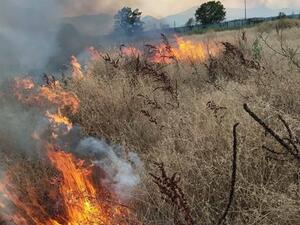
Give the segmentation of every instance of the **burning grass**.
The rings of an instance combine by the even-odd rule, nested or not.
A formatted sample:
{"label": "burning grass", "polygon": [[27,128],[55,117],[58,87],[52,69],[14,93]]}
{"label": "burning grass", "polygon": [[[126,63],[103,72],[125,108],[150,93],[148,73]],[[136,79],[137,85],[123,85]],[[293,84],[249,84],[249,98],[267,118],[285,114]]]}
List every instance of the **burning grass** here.
{"label": "burning grass", "polygon": [[[74,115],[79,110],[79,100],[73,92],[63,89],[57,81],[40,86],[36,85],[31,78],[18,78],[13,81],[12,87],[16,100],[28,107],[36,108],[42,115],[43,119],[40,125],[36,127],[31,135],[31,140],[37,147],[31,150],[41,156],[32,159],[24,154],[24,158],[16,158],[14,163],[9,163],[17,149],[13,148],[9,155],[4,150],[1,155],[9,161],[4,161],[4,165],[7,164],[0,183],[1,215],[1,221],[21,225],[41,224],[50,225],[97,224],[126,225],[129,213],[128,208],[124,206],[119,196],[113,189],[115,184],[110,185],[109,182],[118,182],[112,179],[115,172],[117,177],[122,175],[117,166],[128,170],[126,176],[130,178],[131,166],[122,160],[99,140],[80,142],[80,135],[71,135],[74,126],[67,115]],[[78,155],[84,156],[86,151],[93,151],[93,157],[85,157],[81,160]],[[105,171],[108,162],[115,170],[109,174]],[[76,148],[79,154],[72,153],[72,148]],[[77,139],[78,144],[74,144],[73,138]],[[97,157],[97,151],[100,151],[101,157]],[[124,191],[129,187],[124,184]]]}
{"label": "burning grass", "polygon": [[[296,67],[289,65],[288,58],[282,60],[278,54],[273,59],[271,50],[264,46],[261,60],[255,59],[252,53],[252,44],[256,38],[254,30],[247,30],[243,38],[238,32],[232,33],[225,32],[222,36],[213,37],[210,33],[210,40],[222,41],[224,47],[218,47],[217,54],[211,54],[203,60],[192,60],[193,51],[189,51],[189,57],[181,59],[173,53],[181,48],[169,48],[167,43],[163,44],[164,51],[159,51],[160,47],[150,47],[152,56],[156,54],[162,56],[161,61],[151,61],[141,55],[119,60],[117,67],[107,61],[98,61],[92,69],[91,76],[79,84],[69,86],[70,90],[75,90],[82,104],[78,114],[73,117],[73,121],[82,125],[88,134],[109,139],[113,142],[122,143],[128,149],[136,149],[146,165],[146,169],[140,189],[136,193],[135,208],[140,220],[146,224],[189,224],[196,220],[198,224],[217,224],[226,207],[231,186],[232,162],[232,125],[240,121],[238,142],[239,150],[236,175],[235,196],[224,220],[228,224],[291,224],[299,222],[299,192],[298,165],[296,160],[278,161],[262,148],[266,142],[271,149],[281,148],[243,111],[243,103],[248,103],[267,119],[274,130],[283,128],[272,118],[278,113],[282,114],[293,126],[294,131],[299,130],[299,106],[296,99],[300,93],[298,72]],[[165,170],[172,174],[179,174],[181,178],[176,184],[187,203],[190,220],[185,223],[185,216],[175,202],[170,201],[156,192],[167,183],[160,183],[157,189],[148,173],[153,173],[152,162],[164,162]],[[200,42],[191,36],[192,41],[184,43],[196,43],[196,50],[211,49],[205,40]],[[195,54],[197,59],[202,59],[203,54]],[[173,192],[168,192],[172,198]]]}
{"label": "burning grass", "polygon": [[[38,129],[32,137],[40,155],[32,158],[27,155],[16,159],[18,163],[12,162],[13,154],[8,150],[2,152],[5,173],[1,174],[0,199],[0,220],[17,224],[81,225],[92,224],[147,224],[151,225],[196,224],[256,224],[268,225],[297,224],[300,220],[299,203],[299,162],[289,155],[279,156],[273,153],[285,153],[284,145],[287,149],[299,149],[300,108],[298,98],[300,94],[299,69],[289,59],[275,54],[264,45],[261,60],[254,57],[252,44],[258,36],[254,30],[247,30],[245,34],[224,32],[221,37],[210,34],[210,42],[192,37],[188,40],[178,38],[174,46],[163,36],[162,45],[146,46],[146,52],[122,45],[119,52],[103,54],[95,49],[90,49],[92,60],[87,70],[80,68],[82,77],[72,76],[62,82],[51,78],[45,85],[39,86],[29,78],[15,80],[12,86],[16,99],[28,108],[35,108],[47,122],[47,129]],[[278,142],[253,120],[243,108],[243,103],[247,103],[273,133],[277,135],[282,143]],[[135,167],[138,171],[141,181],[126,201],[119,195],[126,193],[126,187],[136,187],[138,178],[130,175]],[[99,140],[89,139],[81,141],[77,134],[72,134],[75,126],[80,126],[84,136],[107,139],[110,145]],[[137,167],[128,165],[138,157],[128,153],[134,149],[144,162],[144,170]],[[289,41],[294,49],[300,38],[292,35],[300,30],[293,28]],[[0,143],[8,143],[5,149],[15,148],[13,140],[0,138]],[[232,139],[232,126],[240,121],[238,132],[234,128],[234,143]],[[276,114],[282,115],[285,130],[276,118]],[[114,142],[123,145],[120,153],[114,146]],[[272,45],[276,47],[276,41],[271,39]],[[234,157],[232,160],[232,146],[234,146]],[[157,165],[160,173],[156,173]]]}

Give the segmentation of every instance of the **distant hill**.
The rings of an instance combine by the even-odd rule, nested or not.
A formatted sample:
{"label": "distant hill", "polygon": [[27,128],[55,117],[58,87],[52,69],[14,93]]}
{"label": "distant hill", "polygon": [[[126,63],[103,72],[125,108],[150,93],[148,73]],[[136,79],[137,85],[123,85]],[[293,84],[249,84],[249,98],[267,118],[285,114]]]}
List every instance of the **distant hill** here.
{"label": "distant hill", "polygon": [[161,26],[161,20],[156,18],[152,16],[146,16],[142,18],[142,22],[144,22],[144,26],[145,30],[155,30],[160,28]]}
{"label": "distant hill", "polygon": [[[247,16],[248,18],[257,17],[265,17],[276,16],[280,13],[278,12],[283,12],[287,14],[298,13],[299,13],[299,9],[298,11],[294,9],[285,8],[281,9],[271,9],[263,5],[256,6],[258,7],[248,9],[247,12]],[[195,12],[198,7],[198,5],[180,13],[168,16],[164,18],[160,19],[161,23],[165,23],[173,27],[174,25],[174,21],[176,26],[182,26],[187,22],[189,18],[194,17]],[[231,20],[244,18],[244,9],[240,8],[227,8],[226,11],[227,11],[226,20]]]}
{"label": "distant hill", "polygon": [[184,26],[186,22],[187,22],[189,18],[194,17],[195,13],[195,12],[198,7],[194,6],[196,7],[193,7],[180,13],[168,16],[161,19],[162,22],[171,26],[172,28],[174,25],[174,21],[176,26]]}
{"label": "distant hill", "polygon": [[[86,15],[75,17],[69,17],[63,19],[63,23],[71,24],[81,33],[91,36],[97,36],[107,34],[111,32],[113,28],[113,15],[107,14],[102,13],[97,15]],[[144,23],[145,30],[153,30],[161,28],[161,26],[168,26],[172,27],[176,24],[176,27],[182,26],[186,23],[189,18],[194,17],[195,12],[198,6],[196,6],[177,14],[167,16],[163,18],[159,19],[149,15],[142,18],[142,20]],[[297,10],[285,8],[286,9],[270,9],[264,5],[260,5],[253,8],[247,9],[247,14],[248,18],[255,17],[261,17],[278,16],[279,12],[283,12],[287,14],[299,13]],[[226,20],[231,20],[244,18],[244,9],[240,8],[228,8],[227,13]]]}
{"label": "distant hill", "polygon": [[81,33],[92,36],[107,34],[112,31],[113,27],[113,15],[107,14],[105,14],[101,13],[103,14],[93,15],[84,15],[76,17],[68,17],[63,19],[63,23],[70,24],[72,25]]}
{"label": "distant hill", "polygon": [[[293,13],[299,13],[299,12],[294,10],[294,9],[285,8],[279,9],[272,9],[267,7],[263,5],[252,8],[251,8],[247,10],[247,16],[248,18],[259,17],[265,17],[278,16],[279,12],[283,12],[288,15],[292,14]],[[239,19],[244,18],[244,9],[236,9],[232,8],[227,10],[227,20]]]}

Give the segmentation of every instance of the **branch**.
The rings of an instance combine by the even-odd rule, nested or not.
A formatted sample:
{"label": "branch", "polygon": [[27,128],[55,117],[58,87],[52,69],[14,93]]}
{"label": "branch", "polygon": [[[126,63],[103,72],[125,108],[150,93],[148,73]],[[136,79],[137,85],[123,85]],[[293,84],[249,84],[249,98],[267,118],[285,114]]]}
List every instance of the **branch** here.
{"label": "branch", "polygon": [[234,197],[235,188],[237,172],[237,141],[237,128],[239,124],[240,123],[238,123],[234,125],[233,130],[233,152],[232,167],[231,186],[230,190],[228,203],[226,208],[222,216],[219,220],[217,224],[218,225],[222,225],[224,222],[228,214],[230,208],[232,204]]}
{"label": "branch", "polygon": [[263,36],[261,33],[260,37],[264,44],[275,53],[283,57],[288,59],[293,64],[298,68],[300,69],[300,64],[299,60],[296,59],[296,57],[299,53],[298,50],[300,49],[293,49],[288,47],[290,46],[284,46],[283,36],[283,32],[281,31],[279,35],[280,35],[280,41],[279,39],[280,45],[280,50],[275,49],[275,48],[268,43],[267,38],[263,37]]}
{"label": "branch", "polygon": [[[300,155],[298,154],[299,152],[297,147],[293,140],[289,139],[288,138],[288,143],[282,138],[273,130],[261,119],[253,112],[250,109],[247,104],[244,104],[244,110],[258,123],[264,128],[266,132],[267,132],[283,147],[287,150],[287,152],[291,154],[294,158],[300,162]],[[290,129],[285,121],[284,122],[282,121],[283,122],[290,135]],[[293,147],[293,148],[289,145],[291,144]],[[282,120],[282,116],[281,119]]]}

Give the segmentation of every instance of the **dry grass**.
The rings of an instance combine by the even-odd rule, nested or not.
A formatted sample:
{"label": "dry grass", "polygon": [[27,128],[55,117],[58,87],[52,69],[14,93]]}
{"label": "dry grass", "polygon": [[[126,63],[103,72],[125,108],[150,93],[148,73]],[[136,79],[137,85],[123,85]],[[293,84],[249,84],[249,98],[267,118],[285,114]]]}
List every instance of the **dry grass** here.
{"label": "dry grass", "polygon": [[296,27],[300,28],[300,22],[298,19],[294,19],[284,18],[286,19],[281,19],[277,21],[267,22],[261,24],[256,28],[258,32],[271,32],[276,29],[290,29]]}
{"label": "dry grass", "polygon": [[[274,129],[284,136],[285,131],[275,116],[280,113],[291,126],[292,131],[299,137],[300,131],[300,77],[299,70],[290,64],[289,60],[276,54],[264,45],[259,68],[252,68],[244,64],[234,56],[222,56],[217,59],[217,65],[213,67],[217,78],[212,83],[209,79],[208,70],[204,64],[191,65],[187,64],[172,65],[156,70],[164,72],[169,79],[171,87],[178,92],[178,96],[163,88],[167,84],[156,82],[151,72],[134,68],[124,62],[115,67],[102,61],[95,63],[90,76],[83,81],[71,83],[66,87],[73,89],[81,100],[81,110],[72,120],[81,125],[86,133],[93,136],[104,137],[110,141],[120,143],[127,149],[137,151],[146,165],[142,174],[142,182],[135,193],[134,209],[142,224],[161,225],[180,224],[174,218],[175,208],[166,201],[161,200],[161,194],[148,173],[154,172],[153,162],[164,162],[165,168],[170,174],[177,173],[181,178],[179,185],[184,194],[196,224],[215,224],[221,216],[227,204],[230,187],[232,156],[232,126],[237,122],[241,122],[238,131],[238,167],[234,201],[227,218],[227,224],[235,225],[250,224],[269,225],[300,224],[300,178],[299,163],[291,159],[286,161],[276,160],[262,148],[263,144],[277,150],[282,148],[242,109],[245,102]],[[258,35],[255,28],[246,31],[247,40],[240,40],[240,31],[228,31],[221,33],[210,33],[203,36],[190,36],[194,40],[201,40],[229,41],[241,51],[247,60],[252,60],[252,44]],[[294,27],[284,31],[286,40],[292,48],[299,47],[300,29]],[[274,31],[270,31],[269,42],[275,47],[280,47]]]}

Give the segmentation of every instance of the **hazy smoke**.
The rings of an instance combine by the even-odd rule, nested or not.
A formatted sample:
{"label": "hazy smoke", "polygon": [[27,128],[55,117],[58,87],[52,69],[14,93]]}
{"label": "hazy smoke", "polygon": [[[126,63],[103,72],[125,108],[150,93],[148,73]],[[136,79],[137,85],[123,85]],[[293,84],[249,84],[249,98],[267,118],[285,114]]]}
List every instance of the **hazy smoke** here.
{"label": "hazy smoke", "polygon": [[60,5],[54,3],[54,1],[44,0],[1,0],[0,13],[0,66],[3,73],[3,67],[8,72],[15,72],[42,69],[47,62],[48,58],[52,55],[56,48],[55,41],[57,29],[57,20],[62,16]]}
{"label": "hazy smoke", "polygon": [[38,147],[31,137],[37,127],[43,127],[47,126],[46,122],[43,119],[42,115],[33,109],[26,109],[17,103],[13,101],[4,101],[3,98],[0,102],[1,107],[0,108],[0,154],[6,151],[10,152],[17,151],[36,155],[38,151],[36,151]]}
{"label": "hazy smoke", "polygon": [[[118,145],[109,145],[106,141],[90,137],[83,138],[80,133],[80,128],[76,126],[69,132],[64,134],[65,130],[62,125],[56,133],[61,133],[56,141],[55,146],[66,151],[70,151],[80,158],[88,158],[104,172],[104,176],[99,176],[98,179],[103,185],[107,185],[108,189],[114,191],[120,199],[125,201],[131,199],[133,191],[140,182],[139,172],[142,170],[143,165],[138,156],[134,153],[124,154],[123,148]],[[11,101],[5,103],[0,109],[0,156],[5,152],[19,152],[31,156],[44,156],[45,152],[45,141],[51,136],[52,130],[49,120],[42,115],[37,109],[25,107],[17,102]],[[0,167],[0,175],[3,168]],[[33,138],[33,135],[39,138]],[[0,199],[1,201],[1,192]]]}
{"label": "hazy smoke", "polygon": [[80,142],[76,150],[78,154],[83,154],[95,159],[94,163],[106,172],[107,177],[102,181],[105,184],[109,185],[110,188],[113,188],[120,198],[125,200],[130,198],[132,191],[140,181],[140,178],[137,172],[142,167],[142,163],[137,155],[133,153],[129,153],[128,159],[124,159],[121,154],[122,148],[119,146],[113,146],[108,144],[103,140],[92,138],[86,138]]}
{"label": "hazy smoke", "polygon": [[66,16],[76,16],[84,14],[96,14],[101,12],[102,13],[113,13],[117,10],[125,6],[138,7],[140,6],[143,1],[141,0],[128,0],[124,1],[116,0],[55,0],[64,8],[64,12]]}

